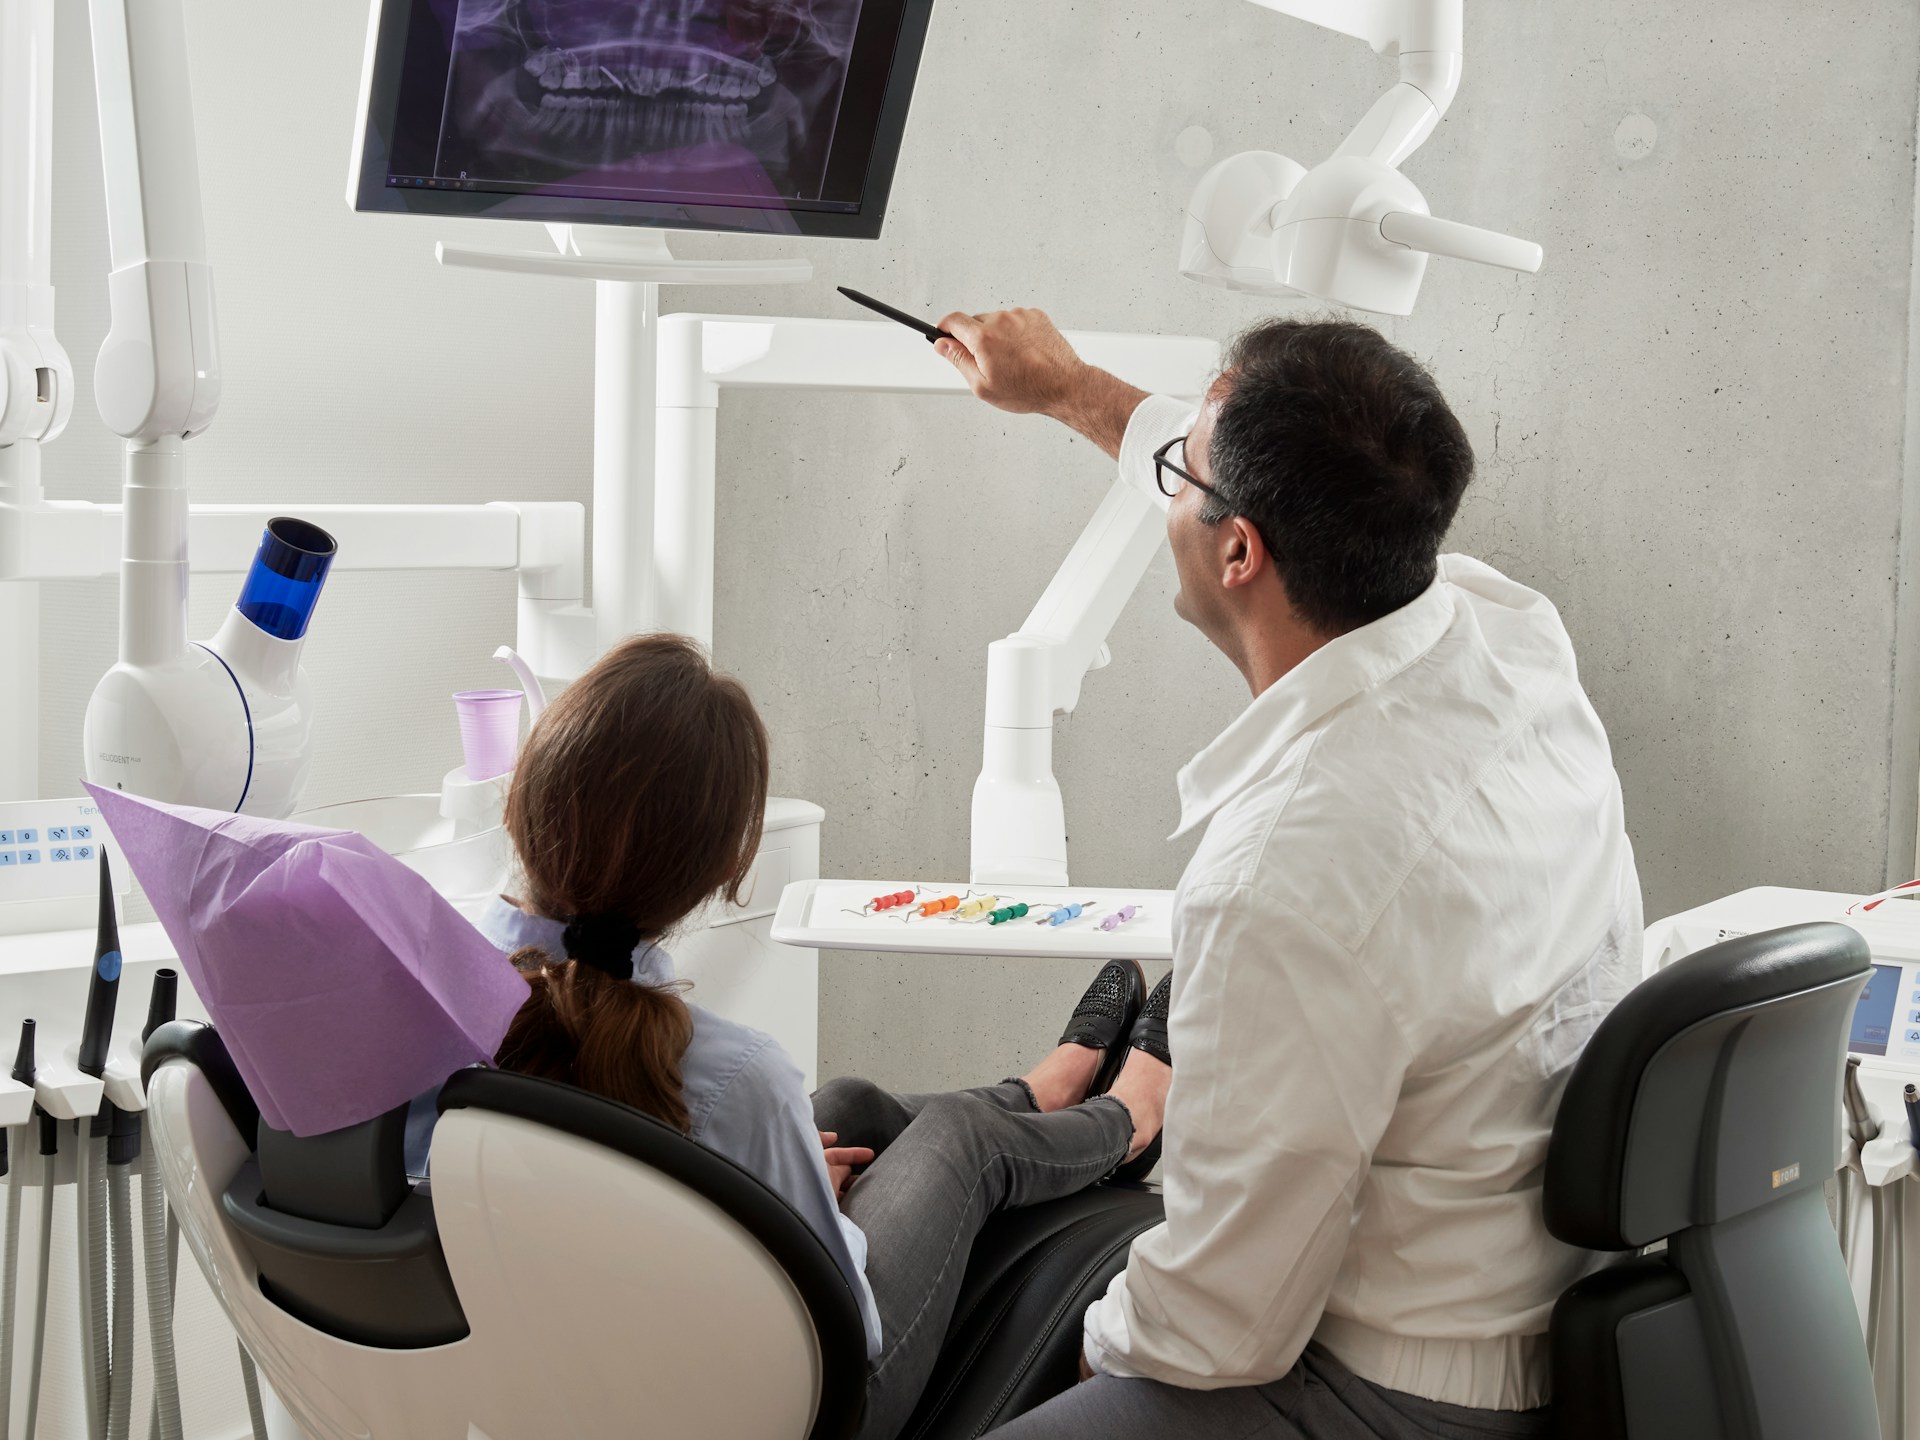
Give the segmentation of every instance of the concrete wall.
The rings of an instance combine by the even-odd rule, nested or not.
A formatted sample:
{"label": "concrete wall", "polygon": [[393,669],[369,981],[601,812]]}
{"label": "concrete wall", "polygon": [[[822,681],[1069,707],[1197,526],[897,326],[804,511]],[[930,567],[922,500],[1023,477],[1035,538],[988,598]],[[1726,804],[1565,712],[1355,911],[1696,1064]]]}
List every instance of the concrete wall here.
{"label": "concrete wall", "polygon": [[[1534,280],[1436,261],[1417,317],[1385,328],[1433,366],[1472,434],[1483,466],[1453,540],[1559,601],[1616,744],[1651,917],[1758,882],[1869,889],[1912,856],[1915,765],[1908,649],[1895,623],[1903,495],[1919,19],[1895,0],[1866,0],[1818,18],[1784,0],[1587,6],[1503,0],[1470,6],[1466,82],[1450,119],[1407,169],[1441,214],[1538,238],[1550,258]],[[361,5],[192,0],[201,150],[231,383],[218,425],[191,452],[200,496],[461,499],[587,496],[591,304],[583,286],[436,270],[430,242],[456,226],[351,216],[340,201],[361,33]],[[1107,481],[1106,462],[1060,430],[953,400],[734,396],[723,418],[717,653],[753,687],[775,736],[777,789],[826,805],[825,869],[841,875],[964,874],[986,642],[1016,627]],[[1390,81],[1393,67],[1359,45],[1231,0],[945,0],[937,15],[885,239],[875,244],[694,239],[686,254],[805,254],[819,271],[806,288],[667,294],[667,307],[843,315],[837,282],[928,312],[1036,303],[1072,327],[1219,334],[1283,306],[1186,285],[1174,276],[1181,207],[1207,157],[1183,132],[1204,128],[1214,157],[1257,146],[1318,160]],[[1181,870],[1171,773],[1245,703],[1239,677],[1171,614],[1172,569],[1156,562],[1056,748],[1078,880],[1169,887]],[[324,603],[309,660],[327,698],[313,800],[431,786],[455,753],[445,693],[488,676],[487,654],[512,628],[508,582],[341,575]],[[994,1078],[1051,1043],[1088,967],[838,956],[823,965],[822,1068],[922,1087]],[[105,318],[96,156],[76,7],[63,15],[60,325],[85,384]],[[48,586],[44,786],[68,792],[83,698],[111,652],[111,586]],[[47,468],[50,494],[107,498],[118,461],[85,400]],[[196,629],[208,630],[232,588],[224,578],[196,586]]]}

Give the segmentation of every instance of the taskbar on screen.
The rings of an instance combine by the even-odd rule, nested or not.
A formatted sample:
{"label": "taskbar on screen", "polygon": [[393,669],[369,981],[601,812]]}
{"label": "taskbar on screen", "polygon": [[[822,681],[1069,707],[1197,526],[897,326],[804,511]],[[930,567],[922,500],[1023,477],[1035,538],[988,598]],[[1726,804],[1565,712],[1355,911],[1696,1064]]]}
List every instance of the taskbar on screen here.
{"label": "taskbar on screen", "polygon": [[395,175],[387,176],[387,188],[442,190],[484,194],[531,195],[566,200],[594,200],[737,209],[753,209],[838,214],[858,214],[858,202],[834,202],[707,194],[692,195],[685,192],[666,192],[572,185],[560,188],[550,184]]}

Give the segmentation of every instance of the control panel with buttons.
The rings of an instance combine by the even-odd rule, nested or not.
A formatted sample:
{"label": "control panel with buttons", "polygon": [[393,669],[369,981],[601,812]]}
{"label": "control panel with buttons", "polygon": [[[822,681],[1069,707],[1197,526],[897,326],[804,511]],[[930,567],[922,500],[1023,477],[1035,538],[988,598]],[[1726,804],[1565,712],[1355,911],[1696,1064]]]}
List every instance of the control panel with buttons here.
{"label": "control panel with buttons", "polygon": [[[0,803],[0,904],[96,896],[98,891],[97,863],[108,842],[107,830],[91,797]],[[131,882],[123,867],[115,865],[113,877],[116,893],[125,894]]]}

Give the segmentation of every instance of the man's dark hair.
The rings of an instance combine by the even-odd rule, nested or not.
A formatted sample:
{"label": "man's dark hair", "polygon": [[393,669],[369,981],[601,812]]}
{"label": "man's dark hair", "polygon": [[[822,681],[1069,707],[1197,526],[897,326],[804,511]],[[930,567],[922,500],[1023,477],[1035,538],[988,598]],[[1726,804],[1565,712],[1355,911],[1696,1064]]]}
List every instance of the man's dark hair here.
{"label": "man's dark hair", "polygon": [[1396,610],[1421,594],[1435,578],[1439,549],[1474,469],[1469,440],[1427,370],[1372,329],[1352,322],[1273,319],[1254,326],[1229,343],[1220,383],[1226,389],[1210,444],[1211,480],[1220,493],[1200,513],[1205,524],[1241,514],[1258,528],[1297,615],[1323,633],[1345,633]]}

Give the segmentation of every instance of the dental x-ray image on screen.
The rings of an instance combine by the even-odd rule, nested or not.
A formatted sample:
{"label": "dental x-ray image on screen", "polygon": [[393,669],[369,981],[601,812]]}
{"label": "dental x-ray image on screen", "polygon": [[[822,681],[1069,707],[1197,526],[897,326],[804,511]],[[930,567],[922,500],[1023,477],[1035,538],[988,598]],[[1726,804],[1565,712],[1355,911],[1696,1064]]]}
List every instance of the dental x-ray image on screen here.
{"label": "dental x-ray image on screen", "polygon": [[549,183],[685,198],[820,200],[863,0],[460,0],[454,21],[450,70],[437,169],[468,180]]}
{"label": "dental x-ray image on screen", "polygon": [[869,238],[880,234],[934,0],[370,0],[370,35],[348,197],[358,210]]}

